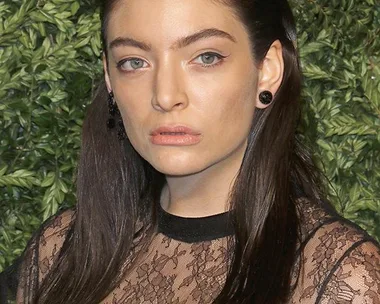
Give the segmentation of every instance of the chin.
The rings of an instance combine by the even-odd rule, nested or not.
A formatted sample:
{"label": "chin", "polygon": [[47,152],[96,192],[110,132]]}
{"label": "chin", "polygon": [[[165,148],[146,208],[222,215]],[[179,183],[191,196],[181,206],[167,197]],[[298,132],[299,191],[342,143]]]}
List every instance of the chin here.
{"label": "chin", "polygon": [[174,159],[168,160],[168,159],[155,162],[155,161],[149,163],[156,169],[156,170],[165,175],[170,176],[185,176],[194,174],[198,173],[202,171],[206,168],[205,164],[199,164],[199,156],[197,160],[191,159],[186,159],[188,160],[182,159],[183,160]]}

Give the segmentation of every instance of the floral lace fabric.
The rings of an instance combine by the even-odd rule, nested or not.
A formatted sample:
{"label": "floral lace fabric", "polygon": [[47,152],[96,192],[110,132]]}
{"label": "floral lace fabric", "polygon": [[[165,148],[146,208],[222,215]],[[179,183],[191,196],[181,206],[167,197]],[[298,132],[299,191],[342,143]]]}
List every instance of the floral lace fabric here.
{"label": "floral lace fabric", "polygon": [[[298,281],[294,280],[295,288],[288,304],[302,303],[340,304],[357,303],[380,304],[380,250],[378,244],[363,231],[345,220],[327,211],[325,207],[313,204],[305,198],[299,198],[298,203],[303,212],[301,217],[302,241],[294,271],[300,270]],[[226,278],[228,250],[232,237],[215,234],[215,239],[208,235],[200,241],[189,234],[169,236],[164,229],[155,235],[149,245],[140,255],[138,263],[130,269],[118,286],[101,302],[105,304],[128,303],[132,304],[149,303],[212,303],[222,289]],[[19,284],[18,303],[28,303],[31,296],[28,292],[37,286],[47,274],[64,240],[73,212],[67,211],[55,217],[42,231],[39,244],[32,241],[26,251]],[[198,219],[197,226],[203,226],[205,231],[213,231],[213,222],[220,220],[216,217],[212,218]],[[174,223],[180,227],[185,218],[176,218]],[[191,220],[186,222],[186,227],[191,227]],[[193,229],[198,232],[203,230]]]}

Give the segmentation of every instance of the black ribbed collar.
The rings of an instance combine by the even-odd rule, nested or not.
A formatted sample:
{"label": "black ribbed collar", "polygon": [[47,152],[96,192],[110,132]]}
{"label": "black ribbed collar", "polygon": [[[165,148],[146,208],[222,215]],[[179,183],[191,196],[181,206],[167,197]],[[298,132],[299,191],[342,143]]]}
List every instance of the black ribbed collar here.
{"label": "black ribbed collar", "polygon": [[183,241],[187,243],[191,243],[214,240],[220,238],[232,235],[234,234],[234,230],[229,218],[231,214],[230,212],[226,212],[210,216],[198,218],[189,218],[177,216],[166,212],[160,205],[158,208],[158,231],[163,234],[171,238],[179,241]]}

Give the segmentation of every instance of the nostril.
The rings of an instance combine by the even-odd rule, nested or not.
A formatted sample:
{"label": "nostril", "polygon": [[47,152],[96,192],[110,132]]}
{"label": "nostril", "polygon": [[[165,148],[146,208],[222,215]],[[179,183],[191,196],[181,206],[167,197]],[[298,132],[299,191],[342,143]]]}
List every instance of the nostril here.
{"label": "nostril", "polygon": [[179,107],[183,105],[183,103],[181,102],[179,102],[175,104],[174,107]]}

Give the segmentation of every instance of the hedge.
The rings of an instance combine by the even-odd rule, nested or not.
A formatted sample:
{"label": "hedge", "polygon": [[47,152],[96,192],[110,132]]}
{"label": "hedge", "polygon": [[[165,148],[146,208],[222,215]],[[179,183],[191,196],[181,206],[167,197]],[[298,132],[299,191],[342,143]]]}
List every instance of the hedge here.
{"label": "hedge", "polygon": [[[80,141],[81,126],[86,106],[90,103],[97,81],[102,77],[99,11],[91,0],[7,0],[0,3],[0,226],[0,272],[22,253],[27,241],[42,221],[54,214],[61,207],[75,205],[75,177]],[[329,199],[343,216],[357,223],[378,239],[380,238],[380,92],[379,23],[380,7],[372,0],[292,0],[292,4],[298,25],[299,37],[298,43],[304,74],[303,102],[305,111],[300,130],[306,141],[313,145],[313,152],[329,182]]]}

